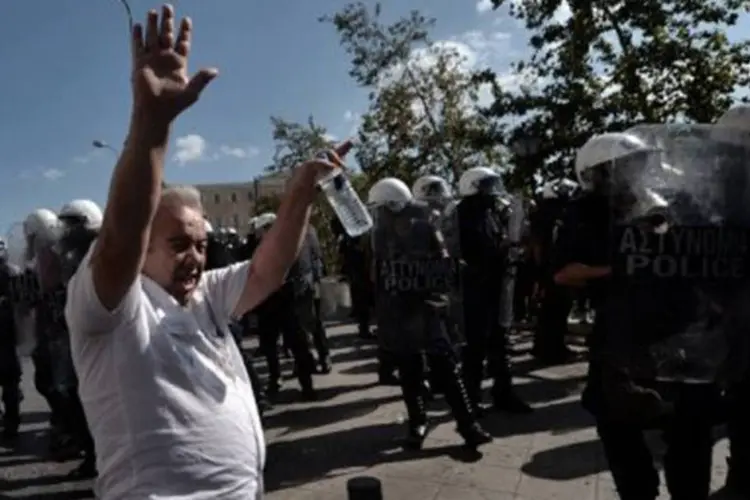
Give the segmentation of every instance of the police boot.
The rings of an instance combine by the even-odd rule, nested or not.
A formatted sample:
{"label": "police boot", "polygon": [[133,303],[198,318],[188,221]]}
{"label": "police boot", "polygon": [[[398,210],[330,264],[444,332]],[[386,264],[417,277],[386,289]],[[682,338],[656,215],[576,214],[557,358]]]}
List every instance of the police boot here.
{"label": "police boot", "polygon": [[408,419],[408,429],[404,444],[405,448],[412,450],[421,450],[428,433],[427,420],[425,400],[423,396],[421,386],[404,390],[404,402],[406,407]]}
{"label": "police boot", "polygon": [[453,371],[445,373],[442,385],[444,390],[445,399],[451,409],[453,415],[457,425],[457,430],[464,440],[466,445],[472,448],[476,448],[493,440],[492,436],[487,433],[477,421],[469,398],[459,365],[457,365]]}

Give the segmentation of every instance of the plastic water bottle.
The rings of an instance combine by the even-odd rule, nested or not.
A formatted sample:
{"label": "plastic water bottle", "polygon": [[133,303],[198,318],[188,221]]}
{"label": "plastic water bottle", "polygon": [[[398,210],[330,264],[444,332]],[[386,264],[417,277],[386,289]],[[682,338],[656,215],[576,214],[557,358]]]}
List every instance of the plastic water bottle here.
{"label": "plastic water bottle", "polygon": [[373,226],[373,221],[369,213],[346,176],[341,170],[336,170],[319,180],[318,184],[337,216],[347,234],[351,237],[357,237],[369,231]]}

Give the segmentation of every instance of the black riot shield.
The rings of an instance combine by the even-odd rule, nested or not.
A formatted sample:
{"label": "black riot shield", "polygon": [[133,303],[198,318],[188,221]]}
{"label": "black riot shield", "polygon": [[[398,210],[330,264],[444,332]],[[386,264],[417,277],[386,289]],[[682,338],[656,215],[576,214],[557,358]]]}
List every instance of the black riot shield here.
{"label": "black riot shield", "polygon": [[374,226],[371,232],[372,255],[374,268],[378,338],[384,350],[398,354],[416,353],[425,350],[450,348],[456,336],[462,332],[462,318],[451,315],[451,297],[459,295],[458,261],[448,255],[442,235],[435,223],[431,209],[423,204],[413,203],[401,208],[382,206],[373,209]]}
{"label": "black riot shield", "polygon": [[744,370],[748,357],[745,330],[749,320],[748,247],[750,238],[750,135],[710,125],[647,125],[627,131],[640,139],[644,145],[605,166],[610,199],[612,286],[606,305],[605,353],[615,366],[635,379],[690,383],[709,383],[735,377]]}
{"label": "black riot shield", "polygon": [[504,332],[511,328],[514,318],[514,308],[515,286],[518,266],[522,258],[522,240],[526,219],[524,198],[519,195],[506,195],[505,200],[507,205],[504,212],[506,229],[505,235],[507,247],[506,264],[503,278],[499,312],[499,323]]}

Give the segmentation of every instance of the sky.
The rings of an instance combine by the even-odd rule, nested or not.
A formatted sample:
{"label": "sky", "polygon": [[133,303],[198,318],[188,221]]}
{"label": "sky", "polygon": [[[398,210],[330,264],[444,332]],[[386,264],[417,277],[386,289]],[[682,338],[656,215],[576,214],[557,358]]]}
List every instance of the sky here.
{"label": "sky", "polygon": [[[118,0],[4,0],[0,9],[0,57],[3,77],[0,81],[0,180],[0,236],[35,208],[59,209],[66,201],[86,197],[103,205],[116,156],[112,150],[93,148],[96,139],[119,149],[125,138],[131,104],[129,42],[125,12]],[[348,74],[350,63],[332,26],[317,22],[319,16],[335,12],[347,4],[347,0],[175,0],[176,15],[189,15],[195,24],[191,67],[216,66],[221,73],[191,110],[179,117],[173,128],[166,174],[169,183],[201,183],[247,181],[262,173],[273,156],[270,116],[303,122],[310,114],[336,138],[352,135],[367,104],[366,92],[356,86]],[[489,0],[382,0],[384,16],[395,19],[415,9],[438,20],[431,38],[452,43],[476,66],[488,66],[503,74],[527,52],[527,34],[519,23],[502,12],[492,11]],[[129,0],[135,17],[142,19],[148,9],[159,5],[149,0]]]}
{"label": "sky", "polygon": [[[125,12],[118,0],[42,0],[34,2],[5,0],[0,9],[0,58],[3,62],[0,84],[0,180],[0,235],[36,208],[58,209],[71,199],[86,198],[104,204],[116,153],[92,147],[94,139],[119,149],[125,139],[131,102],[128,34]],[[348,77],[349,61],[332,26],[317,22],[318,17],[342,9],[346,0],[175,0],[176,15],[189,15],[195,24],[191,69],[215,65],[221,73],[205,92],[201,100],[177,120],[172,133],[166,176],[169,182],[192,183],[247,181],[260,174],[273,156],[270,115],[303,122],[310,114],[335,137],[347,137],[356,127],[359,115],[367,106],[366,93]],[[395,19],[415,8],[437,19],[434,39],[455,41],[469,53],[503,71],[513,58],[511,47],[523,50],[527,39],[515,21],[487,9],[486,2],[446,0],[386,0],[382,3],[384,15]],[[141,19],[147,10],[160,4],[145,0],[129,0],[135,17]]]}

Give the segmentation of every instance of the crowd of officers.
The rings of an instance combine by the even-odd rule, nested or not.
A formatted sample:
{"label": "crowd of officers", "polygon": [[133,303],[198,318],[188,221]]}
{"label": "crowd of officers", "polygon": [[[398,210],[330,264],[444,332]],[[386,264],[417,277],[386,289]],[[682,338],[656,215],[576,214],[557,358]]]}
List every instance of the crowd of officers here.
{"label": "crowd of officers", "polygon": [[[717,384],[667,384],[631,379],[603,368],[596,355],[603,322],[598,308],[608,281],[607,242],[609,203],[603,184],[608,163],[579,156],[576,163],[577,182],[562,180],[548,183],[523,203],[525,231],[521,242],[509,238],[509,198],[497,169],[482,167],[467,170],[459,180],[457,196],[443,178],[423,176],[410,188],[397,178],[381,179],[370,188],[367,201],[376,216],[372,233],[351,239],[336,220],[331,222],[337,241],[343,276],[350,286],[353,314],[361,338],[378,340],[379,383],[401,387],[408,417],[405,447],[419,450],[429,431],[426,406],[435,395],[442,395],[453,414],[459,435],[473,448],[493,440],[480,423],[489,411],[523,414],[533,411],[514,391],[508,357],[509,328],[502,317],[502,303],[511,299],[516,323],[535,323],[533,355],[547,364],[564,363],[574,356],[566,344],[570,312],[594,326],[588,340],[590,369],[582,404],[592,413],[619,493],[624,500],[655,500],[660,482],[642,431],[661,428],[669,449],[664,466],[668,487],[674,500],[695,500],[709,497],[714,426],[728,420],[731,447],[729,485],[750,497],[749,411],[745,408],[748,380],[728,388]],[[0,248],[0,381],[3,393],[3,437],[13,439],[18,433],[22,395],[20,391],[21,366],[17,346],[23,343],[23,325],[33,310],[34,385],[50,406],[50,450],[62,459],[83,455],[82,465],[71,473],[78,478],[96,475],[94,448],[77,393],[76,376],[72,366],[63,315],[66,282],[95,239],[103,214],[93,202],[77,199],[56,213],[42,209],[30,214],[24,224],[27,252],[22,270],[8,261],[8,249]],[[282,380],[280,356],[291,355],[303,399],[316,400],[313,375],[332,372],[329,348],[321,316],[320,283],[326,272],[316,231],[312,227],[284,285],[249,317],[237,319],[232,329],[239,339],[253,330],[260,334],[259,352],[269,365],[265,385],[255,371],[250,352],[246,362],[261,412],[275,402]],[[461,263],[460,288],[417,296],[394,296],[379,285],[378,261],[417,258],[432,254],[449,258],[452,251]],[[276,218],[269,211],[252,218],[250,234],[243,236],[230,229],[213,229],[207,221],[207,270],[249,258]],[[450,328],[444,312],[455,292],[461,296],[460,328]],[[490,406],[484,405],[482,383],[487,376],[492,379]],[[622,140],[611,134],[591,141]]]}

